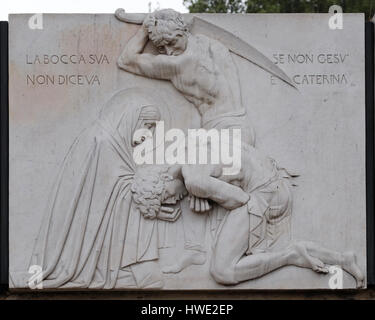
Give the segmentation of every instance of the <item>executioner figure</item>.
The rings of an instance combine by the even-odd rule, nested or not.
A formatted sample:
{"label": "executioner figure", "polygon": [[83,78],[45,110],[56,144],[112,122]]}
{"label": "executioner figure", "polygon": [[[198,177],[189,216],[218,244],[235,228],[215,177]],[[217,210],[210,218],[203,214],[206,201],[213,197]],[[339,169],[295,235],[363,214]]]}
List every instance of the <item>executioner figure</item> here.
{"label": "executioner figure", "polygon": [[[142,25],[133,38],[129,40],[118,60],[118,66],[124,70],[132,73],[150,78],[166,80],[170,81],[179,92],[198,109],[202,117],[202,127],[208,130],[213,128],[220,129],[240,128],[244,131],[249,131],[243,136],[250,137],[248,143],[254,146],[255,136],[253,128],[246,114],[246,110],[242,103],[239,77],[237,67],[228,48],[220,42],[216,40],[201,34],[192,35],[181,14],[171,9],[163,9],[150,14],[145,17]],[[143,52],[149,39],[161,54],[156,55]],[[120,14],[115,13],[118,19]],[[125,19],[120,19],[125,21],[132,22]]]}

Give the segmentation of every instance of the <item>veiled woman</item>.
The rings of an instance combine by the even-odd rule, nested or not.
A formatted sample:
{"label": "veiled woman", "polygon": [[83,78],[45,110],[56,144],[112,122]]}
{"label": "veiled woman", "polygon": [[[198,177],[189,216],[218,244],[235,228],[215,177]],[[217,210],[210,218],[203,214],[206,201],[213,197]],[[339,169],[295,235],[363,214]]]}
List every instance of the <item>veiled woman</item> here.
{"label": "veiled woman", "polygon": [[121,91],[114,95],[102,110],[98,120],[82,132],[74,142],[64,160],[56,181],[50,195],[45,216],[39,233],[37,237],[30,265],[38,265],[43,268],[43,288],[59,287],[68,288],[114,288],[121,269],[146,261],[152,261],[158,258],[157,234],[155,220],[143,219],[137,210],[131,210],[132,201],[131,184],[135,171],[135,164],[133,160],[133,149],[136,144],[141,143],[145,137],[140,137],[139,141],[132,140],[135,130],[142,128],[152,129],[161,116],[162,109],[154,92],[140,87]]}

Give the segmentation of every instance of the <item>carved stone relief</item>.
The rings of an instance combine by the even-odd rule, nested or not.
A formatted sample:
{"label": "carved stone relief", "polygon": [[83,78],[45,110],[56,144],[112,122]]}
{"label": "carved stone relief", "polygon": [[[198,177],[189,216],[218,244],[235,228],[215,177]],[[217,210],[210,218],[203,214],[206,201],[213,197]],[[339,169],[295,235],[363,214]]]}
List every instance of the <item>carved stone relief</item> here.
{"label": "carved stone relief", "polygon": [[[110,81],[119,82],[122,76],[128,77],[126,84],[117,84],[105,100],[104,107],[97,106],[97,112],[90,112],[90,123],[64,147],[70,146],[59,163],[53,181],[43,181],[45,192],[50,185],[38,231],[34,231],[33,245],[28,266],[11,268],[10,281],[13,287],[24,288],[41,284],[43,288],[125,289],[130,288],[202,289],[213,288],[311,288],[315,279],[326,279],[326,285],[317,286],[328,288],[332,265],[342,269],[351,287],[365,288],[365,270],[362,250],[358,261],[357,243],[365,243],[359,231],[366,218],[361,196],[352,199],[361,203],[357,212],[339,211],[343,206],[332,200],[333,194],[320,194],[304,176],[309,167],[295,168],[285,160],[296,157],[303,164],[303,156],[290,154],[287,141],[272,136],[272,142],[267,147],[267,134],[262,127],[265,122],[275,123],[270,110],[267,117],[262,117],[262,105],[254,106],[248,102],[246,86],[253,86],[254,78],[243,75],[247,68],[271,78],[272,86],[276,85],[281,95],[298,95],[301,102],[305,100],[297,75],[290,76],[283,72],[281,54],[263,54],[244,39],[201,16],[184,16],[170,9],[156,11],[150,14],[129,14],[120,8],[109,20],[121,31],[106,30],[107,34],[116,33],[110,45],[120,50],[113,60],[102,57],[95,60],[115,64],[116,76]],[[222,132],[240,130],[240,141],[228,141],[230,148],[239,152],[240,165],[237,173],[228,176],[225,163],[158,163],[138,165],[133,153],[151,143],[155,153],[158,125],[161,121],[167,129],[176,128],[186,133],[191,128]],[[330,232],[340,234],[346,231],[333,227],[334,219],[345,219],[352,214],[359,221],[350,237],[356,238],[354,248],[319,239],[319,233],[327,229],[315,230],[317,237],[311,237],[309,232],[299,238],[307,224],[332,225]],[[352,174],[360,185],[363,173],[361,136],[353,135],[353,141],[348,141],[348,145],[357,144],[361,155],[347,164],[348,184]],[[322,130],[330,125],[330,119],[321,126],[315,122],[314,133],[307,132],[301,144],[312,143],[311,148],[317,148],[314,139],[321,139]],[[336,212],[325,221],[315,211],[319,206],[310,206],[309,198],[319,199]],[[301,111],[290,112],[293,108],[284,112],[280,119],[289,118],[280,128],[267,127],[277,133],[287,127],[290,118],[305,118]],[[337,192],[349,199],[354,192],[350,186],[337,185]],[[292,278],[294,273],[303,272],[308,282],[300,284]],[[317,165],[323,174],[330,171],[323,157]],[[337,149],[332,161],[348,156],[345,150]],[[212,158],[216,152],[212,140],[205,145]],[[38,277],[30,278],[31,266],[40,266]],[[121,39],[123,27],[131,30],[125,42]],[[60,56],[60,60],[78,61],[86,59]],[[188,151],[189,139],[184,136],[182,149]],[[251,96],[267,96],[268,92],[251,92]],[[16,138],[17,126],[15,121],[11,131]],[[173,104],[183,100],[185,105],[178,108]],[[15,219],[11,229],[13,233],[19,220]],[[324,101],[318,100],[316,108],[321,108]],[[337,144],[342,143],[342,137],[337,136]],[[275,287],[272,283],[273,278],[279,281]],[[356,125],[362,126],[358,115]],[[258,127],[261,132],[258,144]],[[309,203],[303,211],[304,202]],[[303,59],[295,55],[294,60]]]}

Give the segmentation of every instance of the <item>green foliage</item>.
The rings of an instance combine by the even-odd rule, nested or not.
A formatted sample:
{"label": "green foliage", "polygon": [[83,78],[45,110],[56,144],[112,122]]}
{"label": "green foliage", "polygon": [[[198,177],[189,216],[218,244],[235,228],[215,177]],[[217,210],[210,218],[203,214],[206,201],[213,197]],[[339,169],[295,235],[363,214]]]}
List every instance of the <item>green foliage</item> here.
{"label": "green foliage", "polygon": [[251,13],[327,13],[330,6],[336,4],[342,7],[344,13],[353,13],[364,12],[367,19],[371,19],[375,14],[375,0],[243,0],[245,1],[237,0],[183,0],[185,5],[191,13],[197,13],[201,12],[210,13],[240,13],[244,12]]}
{"label": "green foliage", "polygon": [[191,13],[236,13],[245,12],[246,7],[244,2],[240,0],[184,0],[184,5],[188,8]]}

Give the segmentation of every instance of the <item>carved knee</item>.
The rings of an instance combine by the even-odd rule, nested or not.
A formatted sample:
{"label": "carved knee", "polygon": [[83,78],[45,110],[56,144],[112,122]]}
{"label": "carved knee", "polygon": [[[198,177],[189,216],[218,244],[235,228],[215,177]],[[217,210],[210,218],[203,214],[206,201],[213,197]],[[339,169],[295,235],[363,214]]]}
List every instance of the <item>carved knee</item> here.
{"label": "carved knee", "polygon": [[235,280],[235,272],[234,267],[230,266],[231,265],[226,266],[222,264],[217,262],[215,258],[213,258],[210,267],[210,273],[216,282],[225,285],[233,285],[238,283],[239,282]]}

